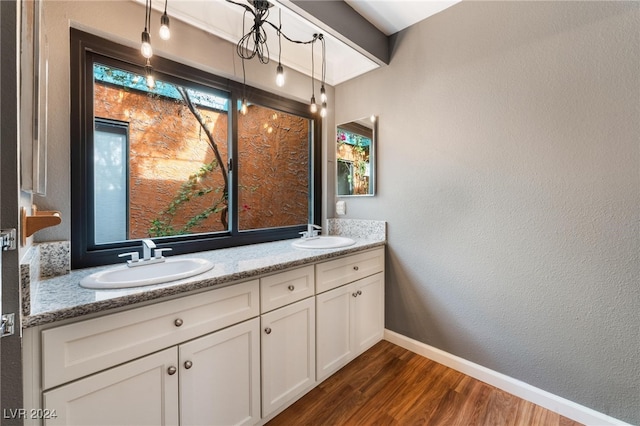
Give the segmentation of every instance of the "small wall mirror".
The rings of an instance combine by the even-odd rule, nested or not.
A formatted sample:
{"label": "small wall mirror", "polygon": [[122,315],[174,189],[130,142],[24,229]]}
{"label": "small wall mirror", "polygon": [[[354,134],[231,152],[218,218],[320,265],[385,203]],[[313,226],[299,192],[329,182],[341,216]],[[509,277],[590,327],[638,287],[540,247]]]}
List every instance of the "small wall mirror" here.
{"label": "small wall mirror", "polygon": [[368,117],[342,124],[337,126],[336,167],[337,196],[371,196],[375,194],[375,151],[378,119],[374,114]]}

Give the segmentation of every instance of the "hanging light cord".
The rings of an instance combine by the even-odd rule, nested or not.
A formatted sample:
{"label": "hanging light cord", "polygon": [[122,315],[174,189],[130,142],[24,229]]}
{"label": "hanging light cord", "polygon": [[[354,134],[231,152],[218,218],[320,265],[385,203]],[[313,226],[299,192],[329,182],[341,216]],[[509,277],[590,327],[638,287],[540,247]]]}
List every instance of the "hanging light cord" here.
{"label": "hanging light cord", "polygon": [[324,36],[321,34],[319,34],[318,37],[320,39],[322,47],[322,70],[321,75],[322,81],[322,85],[323,87],[325,83],[326,71],[326,49]]}
{"label": "hanging light cord", "polygon": [[[315,43],[312,43],[311,48],[311,62],[312,66],[311,67],[311,74],[312,96],[314,99],[315,91],[315,87],[314,78],[315,80],[314,71],[314,47]],[[314,34],[314,41],[317,35],[318,34]]]}
{"label": "hanging light cord", "polygon": [[150,32],[151,30],[151,0],[146,0],[146,4],[145,23],[145,27],[144,31],[146,32]]}
{"label": "hanging light cord", "polygon": [[[269,63],[269,52],[267,42],[267,35],[263,25],[267,24],[273,28],[277,33],[279,37],[283,37],[290,42],[298,44],[311,44],[318,40],[318,34],[314,34],[313,39],[306,41],[296,40],[289,37],[282,31],[281,26],[279,27],[267,20],[269,13],[268,7],[255,7],[255,10],[244,4],[231,0],[225,0],[228,2],[242,7],[246,10],[243,16],[243,32],[244,36],[238,41],[236,48],[238,56],[245,59],[252,59],[257,56],[261,63],[265,64]],[[245,23],[247,11],[253,16],[254,21],[249,31],[245,33]]]}
{"label": "hanging light cord", "polygon": [[279,9],[279,26],[277,30],[278,34],[278,43],[279,47],[278,60],[279,65],[281,62],[282,44],[281,46],[282,32],[281,30],[282,26],[282,9]]}

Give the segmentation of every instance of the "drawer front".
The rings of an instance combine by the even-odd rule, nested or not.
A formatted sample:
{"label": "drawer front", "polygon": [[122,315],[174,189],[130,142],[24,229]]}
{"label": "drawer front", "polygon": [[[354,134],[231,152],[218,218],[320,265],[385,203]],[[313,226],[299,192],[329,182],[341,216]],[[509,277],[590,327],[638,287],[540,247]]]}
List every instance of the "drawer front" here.
{"label": "drawer front", "polygon": [[266,277],[260,279],[261,305],[261,313],[267,312],[313,295],[315,291],[314,276],[314,265],[304,267],[292,270]]}
{"label": "drawer front", "polygon": [[259,315],[259,280],[255,280],[182,298],[46,330],[42,332],[43,374],[43,388],[47,389],[147,354],[214,331]]}
{"label": "drawer front", "polygon": [[370,251],[356,254],[323,263],[316,265],[316,286],[317,294],[374,274],[384,270],[384,247]]}

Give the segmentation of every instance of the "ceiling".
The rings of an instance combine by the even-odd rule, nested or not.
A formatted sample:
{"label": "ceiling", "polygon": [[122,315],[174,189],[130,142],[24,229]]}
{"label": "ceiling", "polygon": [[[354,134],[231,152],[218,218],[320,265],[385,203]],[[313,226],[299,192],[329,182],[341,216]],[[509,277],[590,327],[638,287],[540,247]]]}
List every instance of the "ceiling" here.
{"label": "ceiling", "polygon": [[[282,15],[282,32],[291,38],[299,40],[310,40],[314,33],[323,33],[326,41],[326,83],[333,86],[377,68],[387,62],[371,51],[388,43],[387,37],[452,5],[458,1],[404,0],[345,0],[347,8],[342,1],[317,1],[269,0],[275,6],[270,9],[269,21],[277,25],[280,11]],[[222,0],[169,0],[167,10],[170,17],[183,21],[235,44],[243,35],[243,8]],[[282,40],[282,64],[307,75],[311,75],[311,46],[292,43]],[[278,37],[273,29],[267,28],[269,53],[272,60],[278,56]],[[316,78],[320,78],[321,48],[318,42],[314,48],[315,67],[314,72]],[[165,3],[156,1],[152,6],[161,12]],[[325,12],[322,16],[307,6],[319,7]],[[244,25],[246,29],[251,26],[253,19],[248,17]],[[356,21],[369,21],[362,26]],[[365,34],[368,30],[379,34]],[[247,0],[235,0],[241,4]],[[141,3],[145,0],[133,0]]]}
{"label": "ceiling", "polygon": [[439,0],[344,0],[345,2],[387,36],[391,35],[427,18],[459,2],[460,0],[441,1]]}

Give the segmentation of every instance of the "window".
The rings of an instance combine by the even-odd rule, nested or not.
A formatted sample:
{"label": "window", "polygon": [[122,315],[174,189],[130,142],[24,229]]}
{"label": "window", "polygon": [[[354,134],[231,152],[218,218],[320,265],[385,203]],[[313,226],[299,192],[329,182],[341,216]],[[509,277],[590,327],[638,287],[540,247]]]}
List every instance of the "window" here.
{"label": "window", "polygon": [[[147,89],[139,51],[72,29],[72,104],[71,108],[72,198],[72,268],[120,262],[118,254],[139,247],[141,238],[153,238],[158,247],[170,247],[176,254],[298,237],[308,224],[319,222],[320,212],[320,127],[305,104],[286,99],[167,60],[154,57],[155,88]],[[238,96],[246,92],[250,107],[245,115],[239,113]]]}

